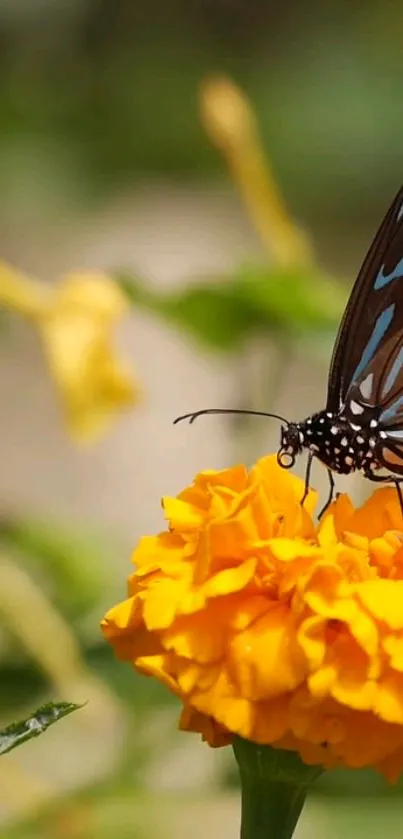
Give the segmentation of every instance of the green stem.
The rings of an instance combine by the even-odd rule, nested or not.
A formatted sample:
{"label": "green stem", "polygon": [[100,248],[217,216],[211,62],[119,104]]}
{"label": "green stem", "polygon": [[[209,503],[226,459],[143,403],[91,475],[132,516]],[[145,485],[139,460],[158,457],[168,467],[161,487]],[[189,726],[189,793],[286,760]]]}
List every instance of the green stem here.
{"label": "green stem", "polygon": [[291,839],[310,787],[323,770],[318,766],[308,766],[303,763],[298,754],[253,743],[237,737],[234,742],[234,751],[239,767],[242,791],[242,808],[241,839]]}
{"label": "green stem", "polygon": [[241,839],[290,839],[293,834],[305,801],[307,789],[302,787],[295,787],[281,783],[257,783],[255,779],[241,772],[242,796],[242,808]]}

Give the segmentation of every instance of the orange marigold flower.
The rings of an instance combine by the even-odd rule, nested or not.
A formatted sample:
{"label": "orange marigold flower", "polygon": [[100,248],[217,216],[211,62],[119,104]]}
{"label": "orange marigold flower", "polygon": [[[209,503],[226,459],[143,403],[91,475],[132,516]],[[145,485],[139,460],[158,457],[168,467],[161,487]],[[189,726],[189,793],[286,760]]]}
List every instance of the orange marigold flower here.
{"label": "orange marigold flower", "polygon": [[255,742],[298,751],[305,763],[356,767],[373,766],[394,780],[403,770],[403,523],[395,489],[382,487],[360,508],[355,509],[346,495],[338,498],[318,525],[313,518],[317,495],[311,491],[303,509],[300,504],[303,488],[301,480],[278,467],[274,456],[262,458],[250,471],[240,466],[222,471],[204,471],[176,498],[164,498],[163,507],[170,529],[158,535],[141,538],[133,556],[135,570],[129,579],[129,597],[106,614],[101,628],[120,659],[129,661],[141,672],[159,679],[183,700],[180,728],[200,732],[206,741],[214,746],[230,743],[233,733]]}

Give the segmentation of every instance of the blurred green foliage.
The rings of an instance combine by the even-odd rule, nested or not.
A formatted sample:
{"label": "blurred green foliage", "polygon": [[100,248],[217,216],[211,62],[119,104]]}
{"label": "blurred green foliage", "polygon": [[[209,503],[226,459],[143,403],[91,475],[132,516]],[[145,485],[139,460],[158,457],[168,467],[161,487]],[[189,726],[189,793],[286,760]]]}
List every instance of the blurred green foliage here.
{"label": "blurred green foliage", "polygon": [[0,9],[0,148],[4,159],[23,162],[24,149],[34,148],[40,166],[40,147],[81,173],[80,186],[93,194],[155,174],[195,177],[223,174],[216,155],[207,143],[198,118],[195,93],[202,78],[213,71],[228,73],[238,80],[255,103],[259,121],[287,194],[302,196],[306,211],[324,212],[335,221],[367,213],[382,200],[387,201],[400,178],[399,165],[403,119],[400,104],[402,77],[399,32],[403,24],[401,4],[388,6],[388,14],[381,14],[379,0],[370,0],[363,9],[356,3],[342,5],[333,0],[324,9],[317,0],[305,3],[303,13],[295,0],[285,8],[262,0],[208,3],[174,0],[167,6],[160,0],[145,5],[126,0],[77,0],[72,3],[47,4],[32,2],[3,3]]}
{"label": "blurred green foliage", "polygon": [[259,334],[276,335],[283,341],[302,334],[318,332],[335,332],[345,303],[345,293],[341,285],[319,273],[314,269],[288,270],[263,266],[243,266],[229,276],[209,279],[202,283],[193,283],[183,289],[165,292],[157,290],[135,278],[128,275],[118,275],[117,279],[132,303],[165,319],[175,327],[185,330],[202,344],[215,351],[230,351],[240,349],[248,339]]}
{"label": "blurred green foliage", "polygon": [[[106,583],[105,574],[108,574],[108,563],[101,560],[107,553],[105,542],[99,535],[75,532],[72,527],[63,526],[60,522],[42,521],[24,517],[24,520],[3,517],[0,521],[0,544],[21,556],[25,566],[46,585],[51,592],[54,603],[72,620],[76,620],[98,604]],[[101,563],[103,571],[101,575],[100,570]]]}

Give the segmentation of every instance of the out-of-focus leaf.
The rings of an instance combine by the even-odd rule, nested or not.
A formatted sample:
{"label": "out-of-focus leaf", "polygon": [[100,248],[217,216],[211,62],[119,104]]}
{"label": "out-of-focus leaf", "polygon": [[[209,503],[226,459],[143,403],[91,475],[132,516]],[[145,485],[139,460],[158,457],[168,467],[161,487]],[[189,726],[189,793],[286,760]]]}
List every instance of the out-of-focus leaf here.
{"label": "out-of-focus leaf", "polygon": [[247,301],[237,294],[237,281],[219,279],[214,283],[205,283],[169,293],[163,293],[150,289],[138,281],[127,276],[118,276],[117,279],[126,292],[131,302],[135,305],[148,310],[176,326],[187,331],[196,339],[216,350],[229,351],[237,349],[248,336],[259,328],[263,328],[264,322],[254,304],[248,305]]}
{"label": "out-of-focus leaf", "polygon": [[228,351],[237,349],[249,335],[265,332],[266,334],[282,332],[291,337],[302,332],[335,330],[344,307],[346,295],[341,285],[314,270],[308,273],[306,268],[300,271],[259,267],[243,267],[232,277],[222,278],[169,293],[161,293],[128,276],[121,276],[117,278],[133,304],[147,309],[185,330],[214,349]]}
{"label": "out-of-focus leaf", "polygon": [[242,297],[247,305],[257,309],[261,317],[272,326],[299,332],[332,329],[339,323],[346,301],[346,292],[342,285],[314,269],[310,270],[305,267],[299,271],[295,269],[290,270],[260,267],[242,267],[237,276],[236,293]]}
{"label": "out-of-focus leaf", "polygon": [[19,521],[14,519],[2,518],[0,522],[0,542],[21,553],[33,569],[44,572],[54,589],[54,599],[57,605],[72,617],[80,615],[97,603],[105,583],[104,572],[100,573],[100,555],[102,558],[102,546],[99,539],[88,535],[74,533],[57,524],[32,520]]}
{"label": "out-of-focus leaf", "polygon": [[22,721],[13,723],[0,730],[0,755],[5,754],[23,743],[40,735],[49,728],[49,726],[83,706],[66,702],[60,702],[58,703],[49,703],[41,707],[30,717]]}

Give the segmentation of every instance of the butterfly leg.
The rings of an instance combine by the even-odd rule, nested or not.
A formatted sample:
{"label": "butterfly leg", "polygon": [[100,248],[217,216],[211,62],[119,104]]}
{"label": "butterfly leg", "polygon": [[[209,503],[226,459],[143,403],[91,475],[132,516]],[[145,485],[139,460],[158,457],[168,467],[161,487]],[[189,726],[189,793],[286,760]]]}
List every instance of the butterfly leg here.
{"label": "butterfly leg", "polygon": [[319,511],[318,518],[320,519],[330,505],[333,499],[334,490],[335,484],[333,474],[331,470],[327,469],[328,476],[329,480],[329,495],[326,503],[320,512]]}
{"label": "butterfly leg", "polygon": [[401,485],[403,483],[403,479],[398,479],[390,475],[385,476],[381,476],[375,475],[370,472],[364,472],[364,476],[373,482],[378,483],[382,483],[386,482],[393,483],[396,489],[402,514],[403,516],[403,495]]}
{"label": "butterfly leg", "polygon": [[308,456],[305,477],[305,481],[304,492],[300,503],[302,507],[303,506],[309,492],[310,486],[310,477],[312,465],[313,458],[314,456],[312,452],[308,452]]}
{"label": "butterfly leg", "polygon": [[394,480],[395,487],[398,495],[400,507],[403,516],[403,497],[401,487],[401,481],[397,480]]}

